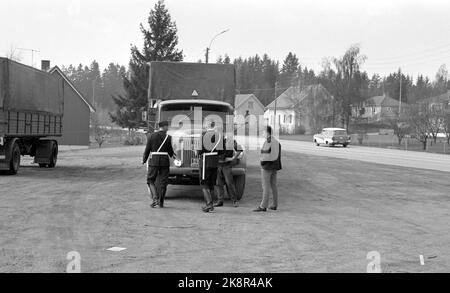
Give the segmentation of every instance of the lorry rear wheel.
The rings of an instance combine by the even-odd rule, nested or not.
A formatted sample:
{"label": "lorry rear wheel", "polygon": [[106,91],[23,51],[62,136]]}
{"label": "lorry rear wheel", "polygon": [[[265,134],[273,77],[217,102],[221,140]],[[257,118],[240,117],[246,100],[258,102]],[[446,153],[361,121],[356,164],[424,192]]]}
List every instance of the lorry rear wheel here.
{"label": "lorry rear wheel", "polygon": [[48,165],[49,168],[54,168],[56,165],[58,153],[58,147],[56,142],[54,142],[53,145],[50,159],[50,163]]}
{"label": "lorry rear wheel", "polygon": [[9,170],[10,174],[14,175],[18,173],[20,166],[20,148],[18,144],[16,143],[14,143],[11,154],[10,166]]}
{"label": "lorry rear wheel", "polygon": [[245,174],[243,175],[234,176],[234,180],[235,188],[236,192],[237,200],[241,200],[243,196],[245,188],[245,184],[246,178]]}

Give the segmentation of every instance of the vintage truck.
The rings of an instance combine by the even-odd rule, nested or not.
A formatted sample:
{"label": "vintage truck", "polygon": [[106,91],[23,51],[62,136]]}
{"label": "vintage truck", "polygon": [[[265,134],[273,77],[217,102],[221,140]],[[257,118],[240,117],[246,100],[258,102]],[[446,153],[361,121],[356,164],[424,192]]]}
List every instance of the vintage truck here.
{"label": "vintage truck", "polygon": [[[174,62],[149,62],[149,89],[148,93],[149,105],[147,119],[149,132],[156,130],[157,122],[165,120],[170,123],[169,134],[173,137],[172,142],[178,160],[171,160],[169,184],[199,184],[199,159],[196,151],[199,147],[203,127],[204,118],[213,116],[218,117],[223,121],[223,129],[229,133],[234,134],[234,124],[233,120],[235,95],[235,65]],[[240,156],[238,164],[233,167],[233,176],[238,198],[240,200],[245,190],[246,167],[246,158],[244,152]]]}
{"label": "vintage truck", "polygon": [[34,157],[34,162],[40,166],[52,168],[56,165],[58,153],[58,146],[57,141],[51,138],[62,136],[63,98],[63,84],[55,77],[46,72],[21,64],[5,58],[0,58],[0,169],[14,175],[19,171],[21,156],[28,155]]}

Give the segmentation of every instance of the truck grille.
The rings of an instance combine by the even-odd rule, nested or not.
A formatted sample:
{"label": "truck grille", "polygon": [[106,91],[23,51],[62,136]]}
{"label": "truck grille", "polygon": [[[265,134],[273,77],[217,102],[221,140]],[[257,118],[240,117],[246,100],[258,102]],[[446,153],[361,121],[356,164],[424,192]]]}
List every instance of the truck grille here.
{"label": "truck grille", "polygon": [[198,168],[199,159],[197,154],[196,153],[197,148],[198,150],[199,140],[191,137],[184,137],[181,143],[181,148],[180,152],[183,167],[189,167]]}

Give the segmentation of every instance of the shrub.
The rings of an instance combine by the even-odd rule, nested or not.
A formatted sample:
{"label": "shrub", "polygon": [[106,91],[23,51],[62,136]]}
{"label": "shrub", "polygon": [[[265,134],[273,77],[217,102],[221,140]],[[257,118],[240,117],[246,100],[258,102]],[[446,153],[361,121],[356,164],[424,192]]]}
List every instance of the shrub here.
{"label": "shrub", "polygon": [[295,134],[302,135],[304,135],[306,132],[306,130],[304,126],[303,125],[299,125],[301,126],[296,127],[295,132]]}

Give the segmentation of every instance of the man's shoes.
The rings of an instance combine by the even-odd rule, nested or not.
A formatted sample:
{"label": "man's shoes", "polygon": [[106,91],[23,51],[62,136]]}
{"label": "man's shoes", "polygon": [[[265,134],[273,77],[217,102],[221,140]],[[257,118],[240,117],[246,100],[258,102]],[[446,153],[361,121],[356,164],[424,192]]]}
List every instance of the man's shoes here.
{"label": "man's shoes", "polygon": [[258,207],[257,209],[253,210],[253,212],[265,212],[268,210],[265,208]]}
{"label": "man's shoes", "polygon": [[160,202],[159,205],[160,208],[164,208],[164,203],[162,202]]}
{"label": "man's shoes", "polygon": [[214,208],[211,204],[211,206],[206,206],[202,207],[202,211],[206,213],[211,212],[215,209]]}
{"label": "man's shoes", "polygon": [[271,206],[270,209],[276,211],[277,210],[277,206]]}
{"label": "man's shoes", "polygon": [[159,206],[158,202],[153,202],[150,206],[151,208],[155,208]]}
{"label": "man's shoes", "polygon": [[239,201],[233,201],[233,207],[237,208],[238,206],[239,208]]}
{"label": "man's shoes", "polygon": [[215,203],[214,206],[215,207],[222,207],[224,205],[223,201],[219,201]]}

